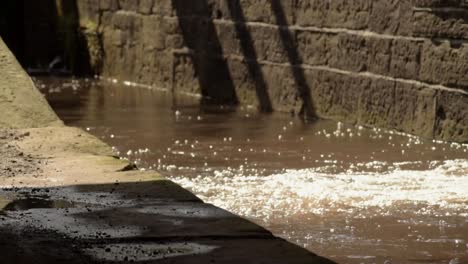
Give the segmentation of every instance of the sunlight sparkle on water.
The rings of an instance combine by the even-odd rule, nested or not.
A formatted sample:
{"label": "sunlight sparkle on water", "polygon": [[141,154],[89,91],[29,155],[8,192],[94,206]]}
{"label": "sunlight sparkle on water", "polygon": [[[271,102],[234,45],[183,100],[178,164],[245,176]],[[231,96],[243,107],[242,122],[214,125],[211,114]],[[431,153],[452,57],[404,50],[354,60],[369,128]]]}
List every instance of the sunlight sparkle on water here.
{"label": "sunlight sparkle on water", "polygon": [[[178,177],[172,179],[195,192],[204,200],[248,217],[273,217],[284,214],[289,215],[309,213],[322,214],[339,210],[359,210],[370,208],[380,211],[391,211],[394,206],[419,204],[427,212],[432,209],[443,210],[461,210],[468,213],[468,162],[464,160],[445,161],[440,165],[430,170],[416,171],[395,169],[383,175],[379,173],[343,173],[336,175],[321,173],[317,169],[287,170],[283,173],[266,176],[250,176],[242,175],[243,171],[229,170],[220,170],[214,171],[214,176],[200,177],[193,179]],[[372,166],[381,166],[376,161],[365,165]]]}

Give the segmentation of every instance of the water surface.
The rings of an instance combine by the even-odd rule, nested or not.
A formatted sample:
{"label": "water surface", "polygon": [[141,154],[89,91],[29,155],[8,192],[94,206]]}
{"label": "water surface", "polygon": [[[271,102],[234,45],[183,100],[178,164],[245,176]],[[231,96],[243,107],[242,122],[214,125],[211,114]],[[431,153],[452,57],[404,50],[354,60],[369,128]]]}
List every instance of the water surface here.
{"label": "water surface", "polygon": [[192,191],[205,201],[250,219],[275,233],[314,252],[342,263],[468,263],[468,145],[427,140],[395,132],[350,125],[329,121],[305,123],[286,114],[261,115],[251,108],[200,107],[199,98],[192,96],[181,96],[175,101],[169,92],[134,86],[130,83],[116,83],[107,81],[59,79],[41,79],[35,80],[57,113],[68,125],[81,127],[113,146],[120,156],[136,162],[140,169],[155,169]]}

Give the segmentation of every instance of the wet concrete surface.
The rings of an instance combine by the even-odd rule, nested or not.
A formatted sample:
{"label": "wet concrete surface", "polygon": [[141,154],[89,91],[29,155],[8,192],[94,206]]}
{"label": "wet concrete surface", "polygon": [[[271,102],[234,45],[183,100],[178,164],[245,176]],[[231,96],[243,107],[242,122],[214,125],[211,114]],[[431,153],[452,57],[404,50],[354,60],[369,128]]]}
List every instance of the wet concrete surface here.
{"label": "wet concrete surface", "polygon": [[[145,182],[41,188],[5,188],[0,191],[0,200],[4,201],[0,213],[0,246],[1,263],[37,264],[48,263],[125,263],[132,262],[149,263],[333,263],[306,250],[275,237],[268,231],[248,221],[212,205],[204,203],[180,187],[169,182]],[[179,193],[183,195],[175,196],[170,193]]]}

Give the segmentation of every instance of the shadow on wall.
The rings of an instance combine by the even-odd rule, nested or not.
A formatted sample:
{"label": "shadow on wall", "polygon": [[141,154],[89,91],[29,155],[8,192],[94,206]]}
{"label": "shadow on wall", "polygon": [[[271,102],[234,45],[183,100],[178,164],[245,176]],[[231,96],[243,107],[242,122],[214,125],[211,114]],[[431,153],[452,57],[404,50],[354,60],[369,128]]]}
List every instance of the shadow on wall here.
{"label": "shadow on wall", "polygon": [[[171,0],[178,18],[181,31],[186,45],[190,50],[190,56],[195,69],[195,74],[198,79],[200,85],[203,98],[202,103],[213,104],[238,105],[238,100],[234,85],[226,59],[222,57],[223,53],[222,47],[218,38],[215,26],[211,18],[212,10],[207,1],[199,1]],[[198,19],[193,19],[193,13],[187,12],[196,12]]]}
{"label": "shadow on wall", "polygon": [[62,73],[66,72],[76,74],[85,74],[90,73],[89,59],[86,42],[84,38],[79,32],[79,17],[76,0],[47,0],[37,1],[15,0],[2,0],[0,7],[0,34],[24,68],[30,69],[31,73]]}
{"label": "shadow on wall", "polygon": [[[230,104],[238,104],[235,88],[236,88],[217,33],[215,24],[212,18],[215,11],[208,0],[197,1],[172,0],[186,46],[190,49],[191,60],[202,91],[202,95],[213,103]],[[246,65],[249,74],[254,83],[260,110],[264,112],[272,112],[273,108],[266,80],[258,61],[258,56],[252,35],[249,31],[240,0],[226,1],[230,15],[235,22],[234,27]],[[270,1],[271,7],[279,28],[279,33],[283,47],[287,54],[297,90],[298,98],[303,103],[300,115],[306,119],[311,119],[315,117],[315,110],[310,93],[310,89],[307,83],[304,71],[301,67],[301,61],[294,38],[288,27],[285,13],[280,1]]]}
{"label": "shadow on wall", "polygon": [[248,58],[246,62],[249,73],[251,77],[254,81],[256,89],[257,98],[259,102],[260,110],[263,112],[272,112],[273,110],[271,100],[269,95],[268,90],[267,84],[260,66],[258,63],[258,58],[257,54],[252,37],[245,23],[247,22],[244,15],[241,5],[239,0],[227,1],[230,14],[234,19],[236,21],[235,26],[236,33],[241,45],[241,49],[243,53],[245,58]]}
{"label": "shadow on wall", "polygon": [[297,44],[294,39],[294,37],[289,30],[285,13],[280,1],[270,1],[272,11],[275,17],[277,25],[279,26],[279,32],[283,47],[286,50],[289,62],[292,66],[291,69],[293,77],[294,78],[300,99],[303,101],[303,105],[300,114],[302,116],[306,119],[313,119],[316,115],[310,92],[310,87],[308,86],[303,68],[301,68],[302,61],[297,50]]}

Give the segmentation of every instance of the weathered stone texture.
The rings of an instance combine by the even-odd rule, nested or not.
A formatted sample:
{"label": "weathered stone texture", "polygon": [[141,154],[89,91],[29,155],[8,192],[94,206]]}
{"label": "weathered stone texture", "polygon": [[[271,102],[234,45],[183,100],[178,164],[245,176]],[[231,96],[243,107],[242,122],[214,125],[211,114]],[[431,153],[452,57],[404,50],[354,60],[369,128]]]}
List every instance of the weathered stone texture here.
{"label": "weathered stone texture", "polygon": [[423,47],[420,76],[421,80],[429,83],[442,84],[451,87],[464,87],[466,91],[468,87],[468,45],[464,45],[458,48],[453,48],[446,42],[439,45],[430,42],[426,42]]}
{"label": "weathered stone texture", "polygon": [[332,58],[330,64],[331,67],[356,72],[366,71],[367,69],[368,53],[369,55],[368,47],[366,44],[367,38],[360,36],[342,33],[337,36],[336,46],[332,48],[331,53]]}
{"label": "weathered stone texture", "polygon": [[430,138],[434,137],[433,131],[436,114],[435,110],[436,96],[437,91],[428,87],[408,83],[396,82],[395,90],[393,120],[386,126],[390,128],[395,128],[401,131],[405,131],[412,134],[415,134]]}
{"label": "weathered stone texture", "polygon": [[232,100],[245,104],[254,104],[265,110],[270,105],[276,110],[299,113],[306,107],[313,108],[318,116],[395,129],[415,134],[451,140],[468,141],[466,134],[466,112],[446,111],[444,120],[436,105],[450,101],[462,109],[466,104],[466,93],[468,89],[468,48],[467,7],[463,1],[417,0],[286,0],[282,1],[250,0],[101,0],[98,5],[92,0],[78,0],[82,23],[90,21],[97,24],[105,54],[103,62],[102,74],[184,92],[195,92],[207,97],[219,98],[223,103]]}
{"label": "weathered stone texture", "polygon": [[452,93],[448,91],[439,91],[437,99],[436,121],[434,135],[437,138],[456,141],[466,142],[468,137],[468,95],[466,94],[461,95]]}
{"label": "weathered stone texture", "polygon": [[173,61],[171,62],[173,78],[172,80],[171,89],[178,92],[186,92],[190,93],[201,94],[200,84],[198,81],[196,72],[193,64],[193,60],[190,53],[181,51],[179,52],[174,52],[173,57]]}
{"label": "weathered stone texture", "polygon": [[371,38],[365,43],[368,48],[369,52],[367,59],[367,70],[370,72],[381,75],[387,75],[390,71],[390,64],[392,56],[393,48],[392,43],[394,42],[390,39],[380,38]]}
{"label": "weathered stone texture", "polygon": [[463,2],[465,0],[413,0],[413,2],[414,6],[419,7],[456,7],[460,6]]}
{"label": "weathered stone texture", "polygon": [[334,55],[331,51],[336,47],[338,39],[335,34],[326,34],[318,32],[310,31],[297,31],[296,34],[297,44],[297,48],[300,55],[304,64],[311,65],[330,65],[330,60]]}
{"label": "weathered stone texture", "polygon": [[433,37],[443,38],[464,39],[468,39],[468,9],[446,10],[434,10],[423,10],[415,12],[412,20],[413,36],[435,38]]}
{"label": "weathered stone texture", "polygon": [[325,70],[317,70],[317,79],[314,87],[312,90],[317,112],[321,116],[338,120],[347,120],[347,122],[359,122],[359,117],[360,98],[362,95],[362,91],[369,86],[369,80],[355,76],[330,72]]}
{"label": "weathered stone texture", "polygon": [[392,43],[390,64],[389,67],[389,75],[393,77],[408,79],[420,79],[418,77],[421,64],[420,57],[421,59],[421,48],[420,44],[412,41],[406,40],[393,40]]}
{"label": "weathered stone texture", "polygon": [[63,124],[50,107],[45,99],[34,85],[31,79],[19,64],[14,56],[0,37],[0,128],[31,128],[53,126],[62,126]]}
{"label": "weathered stone texture", "polygon": [[341,0],[333,1],[311,0],[299,0],[295,8],[294,17],[295,15],[295,23],[302,26],[331,27],[336,27],[354,29],[363,29],[367,28],[371,14],[371,0]]}

